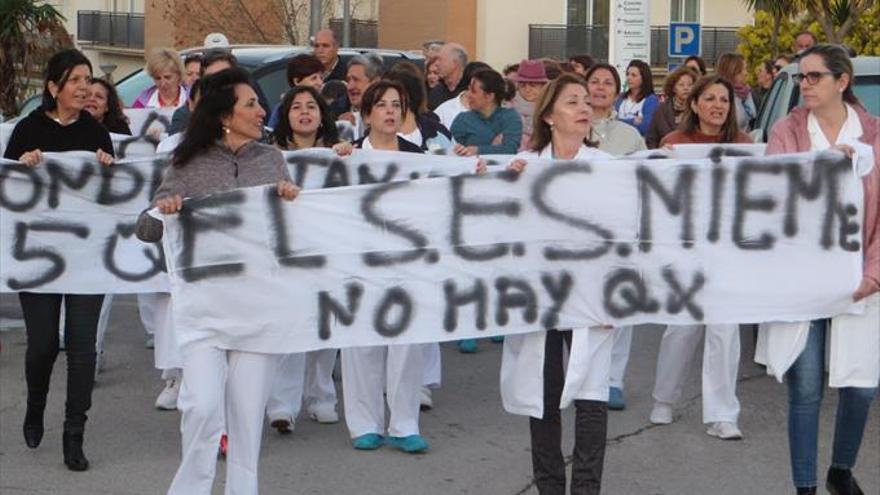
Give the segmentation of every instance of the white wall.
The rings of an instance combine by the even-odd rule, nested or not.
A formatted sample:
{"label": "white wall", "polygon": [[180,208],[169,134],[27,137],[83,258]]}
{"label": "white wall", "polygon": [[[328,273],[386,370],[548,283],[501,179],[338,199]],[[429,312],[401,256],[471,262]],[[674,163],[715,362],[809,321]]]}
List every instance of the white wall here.
{"label": "white wall", "polygon": [[517,63],[528,56],[529,33],[528,28],[529,24],[566,24],[566,0],[477,0],[477,21],[476,25],[477,35],[477,59],[484,61],[499,70],[509,63]]}

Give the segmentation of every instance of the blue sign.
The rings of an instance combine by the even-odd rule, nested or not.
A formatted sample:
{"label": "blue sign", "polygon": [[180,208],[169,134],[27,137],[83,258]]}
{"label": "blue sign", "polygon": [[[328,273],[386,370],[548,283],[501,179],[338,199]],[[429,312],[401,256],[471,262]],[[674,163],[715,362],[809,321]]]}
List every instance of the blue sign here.
{"label": "blue sign", "polygon": [[701,51],[701,46],[700,35],[701,31],[699,23],[670,23],[669,28],[669,35],[668,56],[673,57],[685,57],[693,55],[700,55]]}

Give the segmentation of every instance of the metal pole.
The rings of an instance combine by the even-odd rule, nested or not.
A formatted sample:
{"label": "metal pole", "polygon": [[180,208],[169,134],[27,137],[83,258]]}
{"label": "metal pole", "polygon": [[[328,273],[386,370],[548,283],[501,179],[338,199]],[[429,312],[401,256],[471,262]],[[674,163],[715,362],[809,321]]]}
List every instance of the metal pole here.
{"label": "metal pole", "polygon": [[350,4],[350,0],[343,0],[343,7],[344,11],[343,16],[343,47],[351,47],[351,19]]}
{"label": "metal pole", "polygon": [[311,5],[310,12],[310,36],[314,37],[319,30],[320,32],[322,19],[321,6],[322,0],[311,0],[310,5]]}

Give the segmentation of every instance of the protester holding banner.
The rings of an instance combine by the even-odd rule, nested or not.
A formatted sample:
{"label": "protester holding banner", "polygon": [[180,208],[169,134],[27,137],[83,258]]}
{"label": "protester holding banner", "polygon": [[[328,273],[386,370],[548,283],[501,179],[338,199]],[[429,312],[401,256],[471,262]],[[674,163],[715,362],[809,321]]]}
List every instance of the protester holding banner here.
{"label": "protester holding banner", "polygon": [[615,104],[618,119],[635,127],[643,137],[646,134],[655,112],[660,102],[658,97],[654,94],[653,79],[650,67],[647,63],[641,60],[632,60],[629,64],[626,71],[627,90],[617,100]]}
{"label": "protester holding banner", "polygon": [[514,154],[519,148],[522,136],[522,121],[515,110],[502,107],[502,102],[510,98],[505,81],[499,73],[493,70],[487,69],[475,71],[468,86],[469,111],[463,112],[456,117],[450,129],[457,143],[454,149],[455,153],[461,156],[474,156],[482,154]]}
{"label": "protester holding banner", "polygon": [[688,97],[693,86],[699,78],[696,72],[688,66],[681,66],[665,78],[663,90],[665,99],[658,108],[651,123],[645,138],[646,144],[649,149],[657,148],[662,138],[677,128],[686,112]]}
{"label": "protester holding banner", "polygon": [[[537,487],[540,495],[563,495],[566,487],[565,463],[561,446],[560,410],[574,402],[576,411],[571,493],[580,495],[600,493],[606,439],[609,368],[614,332],[608,328],[594,327],[571,330],[554,330],[506,336],[504,343],[501,371],[501,394],[505,409],[510,413],[530,416],[532,463]],[[564,74],[547,86],[536,104],[532,150],[519,153],[508,169],[520,173],[530,160],[587,160],[612,157],[596,148],[596,143],[589,141],[592,116],[586,84],[578,75]],[[567,372],[563,368],[565,347],[570,350]]]}
{"label": "protester holding banner", "polygon": [[[211,494],[216,462],[217,450],[224,424],[229,434],[229,448],[227,458],[226,494],[258,494],[258,465],[264,412],[277,365],[279,355],[249,351],[258,347],[262,337],[260,328],[236,328],[235,335],[207,326],[203,328],[177,328],[183,361],[183,381],[178,402],[182,415],[182,460],[168,493],[192,495]],[[261,137],[265,113],[251,87],[248,73],[242,69],[227,69],[211,76],[204,82],[203,97],[195,109],[182,141],[175,151],[171,165],[155,195],[154,206],[167,215],[181,211],[184,197],[196,197],[237,188],[277,183],[277,194],[288,201],[295,198],[299,189],[292,183],[281,153],[276,149],[257,142]],[[157,242],[163,237],[163,224],[145,212],[138,218],[137,235],[144,242]]]}
{"label": "protester holding banner", "polygon": [[428,111],[427,104],[427,94],[421,69],[409,62],[398,62],[384,77],[399,84],[407,92],[408,109],[403,120],[400,132],[401,137],[421,147],[424,151],[437,152],[450,150],[453,145],[451,133],[444,125],[438,122],[437,118]]}
{"label": "protester holding banner", "polygon": [[[89,463],[83,452],[84,428],[91,402],[95,375],[97,326],[104,294],[54,294],[34,293],[23,290],[19,293],[27,334],[25,369],[28,388],[26,415],[22,431],[28,448],[40,446],[44,431],[43,419],[52,370],[59,351],[59,323],[62,301],[66,312],[64,333],[68,378],[63,439],[64,462],[70,470],[81,471],[88,469]],[[108,131],[84,109],[89,94],[92,68],[88,59],[78,50],[71,49],[55,53],[47,63],[41,106],[17,123],[3,156],[33,167],[43,162],[43,152],[83,150],[95,152],[98,163],[109,166],[113,161],[113,148]]]}
{"label": "protester holding banner", "polygon": [[[282,357],[267,404],[267,416],[271,426],[281,433],[291,433],[303,402],[310,417],[317,422],[327,424],[339,422],[336,390],[332,375],[336,361],[337,349],[326,349],[302,354],[287,354]],[[332,147],[341,157],[350,154],[352,149],[351,143],[340,142],[336,125],[326,103],[315,88],[310,86],[296,86],[287,93],[281,103],[279,114],[288,116],[277,124],[271,137],[277,147],[283,150],[291,150]]]}
{"label": "protester holding banner", "polygon": [[156,48],[148,55],[146,69],[155,84],[141,92],[132,105],[133,108],[179,108],[185,105],[187,91],[183,84],[183,67],[179,53],[173,49],[165,48]]}
{"label": "protester holding banner", "polygon": [[92,117],[106,127],[109,132],[117,134],[131,135],[132,133],[129,127],[127,118],[124,114],[122,105],[114,86],[105,80],[100,78],[94,78],[91,83],[89,97],[84,108],[92,115]]}
{"label": "protester holding banner", "polygon": [[[649,418],[652,423],[662,425],[673,423],[673,408],[680,401],[689,365],[705,328],[702,374],[703,422],[709,424],[707,434],[725,440],[742,439],[742,433],[738,425],[740,405],[735,393],[740,354],[739,324],[711,324],[707,325],[670,325],[665,330],[660,343],[653,397],[655,401]],[[661,145],[692,143],[752,143],[750,137],[738,129],[734,104],[734,89],[729,81],[718,75],[702,77],[692,89],[687,101],[687,109],[678,129],[661,140]]]}
{"label": "protester holding banner", "polygon": [[870,408],[880,379],[880,233],[880,118],[868,113],[853,92],[854,66],[842,47],[834,45],[821,44],[804,51],[799,62],[799,73],[793,77],[799,83],[804,103],[775,125],[768,141],[767,154],[842,149],[852,156],[852,147],[860,143],[870,146],[874,161],[874,167],[864,177],[863,279],[851,299],[865,302],[864,314],[842,314],[831,319],[815,320],[811,322],[766,324],[762,326],[756,359],[768,365],[768,372],[787,382],[789,394],[788,430],[793,482],[798,494],[817,494],[817,452],[820,408],[824,392],[823,381],[826,351],[826,335],[830,341],[829,386],[839,389],[839,396],[831,462],[825,486],[834,494],[863,494],[851,471],[856,463]]}
{"label": "protester holding banner", "polygon": [[[386,444],[411,454],[424,453],[429,447],[427,442],[419,433],[420,390],[423,380],[424,345],[405,344],[382,346],[345,348],[341,352],[344,403],[346,422],[355,450],[375,450]],[[370,85],[364,93],[359,107],[370,130],[369,135],[356,142],[355,147],[366,150],[383,150],[422,153],[422,149],[398,135],[404,114],[409,111],[406,93],[399,84],[387,80],[380,80]],[[390,414],[386,439],[385,417],[386,399]]]}
{"label": "protester holding banner", "polygon": [[599,149],[616,156],[624,155],[646,149],[644,140],[635,128],[617,119],[617,113],[614,107],[621,85],[620,77],[613,65],[600,63],[592,66],[587,73],[586,79],[588,84],[591,106],[593,110],[593,124],[590,139],[598,142]]}

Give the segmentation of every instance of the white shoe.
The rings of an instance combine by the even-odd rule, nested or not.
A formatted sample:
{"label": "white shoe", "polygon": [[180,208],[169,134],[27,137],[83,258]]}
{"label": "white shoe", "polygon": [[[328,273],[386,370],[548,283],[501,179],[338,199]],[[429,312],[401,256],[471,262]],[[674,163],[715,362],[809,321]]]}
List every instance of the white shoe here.
{"label": "white shoe", "polygon": [[735,422],[716,422],[711,424],[706,433],[711,436],[724,440],[739,440],[743,438],[743,434]]}
{"label": "white shoe", "polygon": [[650,414],[650,418],[649,419],[652,424],[659,425],[667,425],[673,423],[673,408],[672,404],[656,401]]}
{"label": "white shoe", "polygon": [[339,422],[339,416],[337,412],[333,409],[319,409],[317,410],[311,410],[309,413],[310,418],[315,421],[322,424],[333,424]]}
{"label": "white shoe", "polygon": [[167,379],[165,387],[156,399],[155,407],[160,410],[177,410],[177,404],[180,388],[180,380],[176,378]]}
{"label": "white shoe", "polygon": [[427,387],[421,387],[420,392],[420,410],[429,410],[433,408],[432,393],[431,389]]}
{"label": "white shoe", "polygon": [[270,425],[274,428],[281,434],[288,434],[292,433],[295,427],[295,422],[294,418],[288,415],[282,415],[270,417]]}

